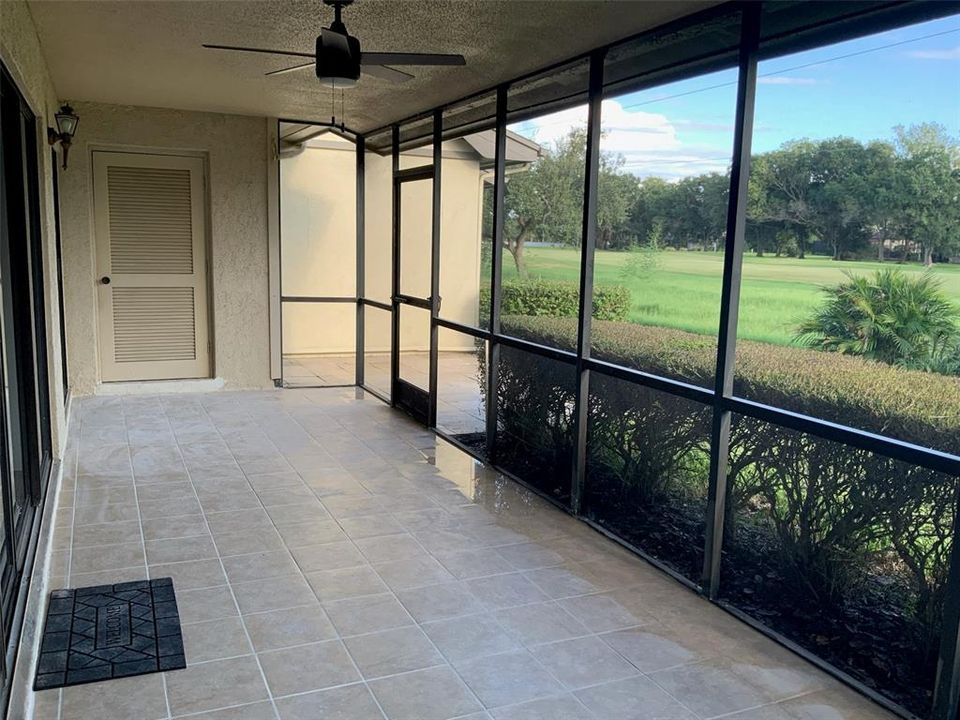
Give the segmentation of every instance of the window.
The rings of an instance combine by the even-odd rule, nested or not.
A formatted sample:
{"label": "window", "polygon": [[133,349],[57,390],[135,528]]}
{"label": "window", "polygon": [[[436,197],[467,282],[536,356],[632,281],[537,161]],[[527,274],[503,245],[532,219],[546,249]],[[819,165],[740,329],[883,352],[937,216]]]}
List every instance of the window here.
{"label": "window", "polygon": [[953,530],[957,478],[897,462],[881,456],[742,416],[733,417],[721,591],[723,599],[922,717],[928,714],[936,673],[940,627]]}
{"label": "window", "polygon": [[743,397],[956,454],[960,453],[960,267],[950,261],[960,257],[960,173],[960,96],[957,92],[955,49],[960,16],[954,16],[759,62],[746,240],[740,296],[735,393]]}
{"label": "window", "polygon": [[510,87],[507,99],[508,158],[512,151],[523,160],[512,164],[505,179],[501,314],[502,332],[538,343],[572,349],[576,343],[552,328],[575,325],[580,306],[579,289],[586,140],[586,87],[589,63],[582,60],[543,76],[529,79]]}
{"label": "window", "polygon": [[498,373],[497,400],[497,429],[494,449],[496,463],[542,492],[565,505],[569,505],[571,496],[571,474],[573,459],[573,413],[575,405],[576,371],[572,365],[541,355],[507,346],[501,346]]}
{"label": "window", "polygon": [[323,127],[286,123],[280,123],[280,187],[283,380],[286,386],[324,386],[351,385],[355,383],[356,353],[356,147],[354,143]]}
{"label": "window", "polygon": [[391,332],[392,321],[390,312],[368,305],[363,308],[364,316],[364,386],[370,389],[389,400],[391,396]]}
{"label": "window", "polygon": [[597,210],[598,232],[594,268],[594,320],[591,338],[592,355],[597,359],[708,387],[713,385],[729,190],[729,170],[733,149],[737,72],[733,68],[603,100]]}
{"label": "window", "polygon": [[699,584],[702,574],[707,506],[710,436],[712,409],[708,406],[597,373],[591,373],[588,413],[587,464],[583,503],[584,515],[694,582]]}
{"label": "window", "polygon": [[44,262],[40,224],[37,120],[5,69],[0,64],[0,291],[0,391],[3,395],[0,407],[0,520],[0,637],[3,650],[0,654],[0,680],[5,698],[9,677],[7,664],[21,632],[14,622],[17,615],[20,589],[24,577],[29,577],[33,559],[28,552],[46,491],[51,463],[50,404],[47,370],[46,317],[44,302]]}
{"label": "window", "polygon": [[[490,291],[492,267],[493,192],[496,134],[492,119],[486,117],[486,112],[495,111],[495,95],[491,107],[489,95],[462,106],[456,106],[444,112],[444,138],[441,157],[440,295],[442,299],[438,314],[441,318],[469,326],[488,328],[490,320]],[[482,131],[453,135],[464,126],[474,128],[483,125]]]}
{"label": "window", "polygon": [[392,215],[393,195],[391,146],[388,132],[366,139],[364,161],[364,298],[388,304],[392,296],[392,256]]}
{"label": "window", "polygon": [[482,455],[486,454],[487,343],[475,337],[444,328],[439,328],[437,420],[438,428]]}

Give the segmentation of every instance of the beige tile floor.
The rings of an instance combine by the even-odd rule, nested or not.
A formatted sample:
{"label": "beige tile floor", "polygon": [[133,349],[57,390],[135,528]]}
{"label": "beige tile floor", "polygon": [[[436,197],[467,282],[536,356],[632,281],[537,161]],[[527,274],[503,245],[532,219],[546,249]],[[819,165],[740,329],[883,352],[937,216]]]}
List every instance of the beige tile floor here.
{"label": "beige tile floor", "polygon": [[80,399],[75,406],[55,534],[52,587],[77,586],[172,575],[182,615],[188,669],[37,693],[35,717],[41,720],[384,720],[692,720],[723,717],[738,720],[879,720],[888,716],[871,703],[700,598],[597,533],[453,448],[382,403],[351,388],[195,395]]}
{"label": "beige tile floor", "polygon": [[[347,354],[288,354],[283,356],[283,379],[286,387],[316,387],[354,384],[355,378],[355,353]],[[386,370],[389,374],[389,364]]]}
{"label": "beige tile floor", "polygon": [[[450,434],[483,432],[485,427],[485,407],[480,388],[482,376],[476,352],[440,352],[438,356],[438,397],[437,420],[439,427]],[[288,355],[283,358],[284,383],[288,387],[311,387],[353,384],[355,376],[355,354],[327,355]],[[368,386],[386,395],[390,392],[390,357],[388,353],[368,353],[365,359],[365,381]],[[429,357],[428,353],[405,351],[401,358],[401,377],[422,388],[429,387]]]}

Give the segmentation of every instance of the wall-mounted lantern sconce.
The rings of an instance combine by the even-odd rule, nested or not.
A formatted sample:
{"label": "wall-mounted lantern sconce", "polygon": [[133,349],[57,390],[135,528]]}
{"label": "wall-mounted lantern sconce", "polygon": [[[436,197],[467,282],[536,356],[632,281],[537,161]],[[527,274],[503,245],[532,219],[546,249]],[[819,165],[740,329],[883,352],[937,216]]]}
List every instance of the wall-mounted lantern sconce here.
{"label": "wall-mounted lantern sconce", "polygon": [[60,141],[62,150],[62,168],[66,170],[69,149],[79,121],[79,118],[70,105],[64,104],[55,115],[57,130],[48,127],[48,144],[53,145]]}

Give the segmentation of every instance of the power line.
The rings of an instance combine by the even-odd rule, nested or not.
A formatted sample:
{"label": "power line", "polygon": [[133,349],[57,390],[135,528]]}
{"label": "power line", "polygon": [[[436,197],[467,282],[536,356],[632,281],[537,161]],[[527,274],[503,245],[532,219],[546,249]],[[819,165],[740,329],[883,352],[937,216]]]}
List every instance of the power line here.
{"label": "power line", "polygon": [[[953,28],[922,36],[840,55],[787,68],[780,69],[759,75],[758,77],[768,77],[842,60],[933,38],[960,32],[960,28]],[[712,90],[736,85],[736,81],[730,81],[650,99],[624,106],[621,109],[626,111],[648,105],[667,101]],[[537,125],[537,129],[557,125],[568,124],[563,121],[554,121]]]}

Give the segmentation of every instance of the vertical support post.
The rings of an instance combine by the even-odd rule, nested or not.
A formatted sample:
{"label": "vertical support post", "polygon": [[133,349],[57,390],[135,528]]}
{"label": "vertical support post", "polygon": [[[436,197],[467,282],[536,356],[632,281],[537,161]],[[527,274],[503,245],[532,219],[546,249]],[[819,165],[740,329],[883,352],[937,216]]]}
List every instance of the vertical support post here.
{"label": "vertical support post", "polygon": [[282,361],[282,289],[281,266],[282,262],[281,243],[281,210],[279,140],[279,120],[275,118],[267,118],[267,177],[269,292],[269,341],[271,378],[277,386],[282,385],[283,374]]}
{"label": "vertical support post", "polygon": [[960,487],[954,503],[955,513],[949,573],[946,583],[936,681],[931,714],[931,720],[956,720],[960,715]]}
{"label": "vertical support post", "polygon": [[502,85],[497,88],[496,99],[496,111],[492,235],[491,262],[490,310],[489,325],[491,334],[487,350],[486,424],[487,457],[492,463],[495,459],[497,423],[500,347],[497,339],[501,330],[501,289],[503,246],[507,101],[508,85]]}
{"label": "vertical support post", "polygon": [[431,237],[430,310],[429,369],[428,389],[429,395],[427,427],[436,427],[438,396],[438,355],[439,327],[437,323],[440,306],[440,266],[441,204],[442,132],[443,126],[443,112],[441,107],[433,111],[432,153],[433,157]]}
{"label": "vertical support post", "polygon": [[589,359],[593,301],[594,267],[597,227],[597,205],[599,174],[599,159],[602,116],[602,97],[605,50],[600,50],[590,54],[589,69],[588,112],[582,215],[581,250],[576,374],[577,378],[574,414],[574,440],[571,497],[571,510],[580,515],[586,472],[587,440],[590,372],[584,361]]}
{"label": "vertical support post", "polygon": [[715,377],[704,563],[702,581],[703,590],[714,600],[718,593],[727,490],[727,468],[729,449],[731,415],[723,401],[733,393],[735,354],[748,187],[757,71],[757,51],[759,40],[761,3],[743,4],[738,79],[734,147],[730,177],[730,192],[728,206]]}
{"label": "vertical support post", "polygon": [[400,185],[397,179],[397,174],[399,170],[400,142],[400,131],[398,125],[393,125],[392,130],[392,172],[391,176],[392,190],[392,268],[391,275],[392,281],[391,304],[392,311],[391,316],[391,405],[395,406],[398,394],[397,389],[399,375],[400,359],[399,355],[400,333],[399,279],[400,271],[400,211]]}
{"label": "vertical support post", "polygon": [[355,293],[357,300],[356,310],[355,367],[355,384],[361,387],[364,383],[365,323],[365,307],[363,301],[365,294],[365,142],[364,136],[359,136],[356,140],[356,215],[355,223],[356,235],[356,278]]}

